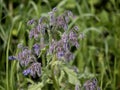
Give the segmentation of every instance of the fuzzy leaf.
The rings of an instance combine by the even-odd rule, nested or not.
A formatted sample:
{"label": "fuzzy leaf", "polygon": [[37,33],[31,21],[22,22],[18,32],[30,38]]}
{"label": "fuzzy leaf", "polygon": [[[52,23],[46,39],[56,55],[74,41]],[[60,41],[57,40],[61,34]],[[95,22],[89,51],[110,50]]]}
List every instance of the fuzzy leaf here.
{"label": "fuzzy leaf", "polygon": [[78,84],[78,85],[82,86],[81,85],[77,77],[77,74],[72,70],[66,67],[63,68],[66,73],[68,76],[68,82],[74,85]]}
{"label": "fuzzy leaf", "polygon": [[29,86],[28,89],[29,90],[42,90],[43,85],[44,87],[43,83],[37,83],[39,84],[34,84]]}
{"label": "fuzzy leaf", "polygon": [[65,74],[64,71],[61,70],[61,73],[59,79],[59,83],[61,83],[63,78],[64,78]]}

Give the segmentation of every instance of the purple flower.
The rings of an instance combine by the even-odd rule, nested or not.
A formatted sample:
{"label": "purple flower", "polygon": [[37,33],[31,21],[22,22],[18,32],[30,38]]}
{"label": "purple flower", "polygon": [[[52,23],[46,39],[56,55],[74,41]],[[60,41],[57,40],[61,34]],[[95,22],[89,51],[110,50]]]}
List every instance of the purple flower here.
{"label": "purple flower", "polygon": [[76,41],[77,39],[77,34],[75,32],[71,31],[69,34],[69,39],[73,41]]}
{"label": "purple flower", "polygon": [[33,29],[31,30],[30,30],[29,34],[29,38],[32,38],[34,35],[34,29]]}
{"label": "purple flower", "polygon": [[68,26],[65,22],[63,26],[62,26],[64,30],[67,30],[68,28]]}
{"label": "purple flower", "polygon": [[57,51],[57,55],[58,59],[62,58],[64,56],[64,52],[63,51],[59,51],[58,53]]}
{"label": "purple flower", "polygon": [[65,11],[63,15],[64,17],[65,22],[68,24],[70,21],[70,16],[68,14],[69,11]]}
{"label": "purple flower", "polygon": [[70,47],[69,43],[65,43],[64,42],[63,47],[65,51],[69,51]]}
{"label": "purple flower", "polygon": [[97,85],[97,81],[94,77],[92,80],[89,80],[85,82],[84,86],[85,90],[99,90],[99,89]]}
{"label": "purple flower", "polygon": [[55,25],[56,21],[56,19],[54,13],[55,12],[49,12],[50,20],[50,25]]}
{"label": "purple flower", "polygon": [[60,42],[56,44],[59,44],[56,46],[56,50],[58,59],[62,58],[63,57],[65,52],[63,47],[61,45],[63,44]]}
{"label": "purple flower", "polygon": [[44,16],[43,18],[42,16],[39,20],[39,23],[40,25],[43,21]]}
{"label": "purple flower", "polygon": [[79,47],[78,38],[77,34],[75,32],[71,31],[69,34],[69,38],[70,42],[72,45],[73,47],[74,45],[77,49]]}
{"label": "purple flower", "polygon": [[36,63],[32,63],[32,64],[27,70],[30,70],[28,71],[29,73],[29,74],[35,78],[36,76],[36,75],[40,77],[41,75],[41,63],[35,62]]}
{"label": "purple flower", "polygon": [[21,49],[24,47],[22,43],[21,43],[16,46]]}
{"label": "purple flower", "polygon": [[40,35],[40,33],[45,34],[45,31],[46,25],[42,24],[40,24],[34,28],[31,30],[30,30],[29,34],[29,38],[35,37],[34,38],[34,39],[38,39],[38,38]]}
{"label": "purple flower", "polygon": [[36,59],[34,55],[32,54],[31,50],[29,50],[27,48],[23,49],[20,53],[19,51],[17,58],[22,66],[27,66],[31,63],[35,61],[36,61]]}
{"label": "purple flower", "polygon": [[40,52],[40,45],[38,44],[34,44],[33,47],[33,49],[36,55],[38,56]]}
{"label": "purple flower", "polygon": [[57,18],[57,22],[58,26],[62,26],[64,24],[64,20],[62,16],[58,16]]}
{"label": "purple flower", "polygon": [[40,24],[36,27],[38,32],[40,32],[41,28],[41,24]]}
{"label": "purple flower", "polygon": [[25,70],[24,69],[23,73],[25,76],[29,74],[30,73],[30,69],[29,68]]}
{"label": "purple flower", "polygon": [[68,26],[66,22],[65,21],[65,20],[63,16],[58,16],[57,19],[57,26],[60,28],[64,28],[62,29],[67,30]]}
{"label": "purple flower", "polygon": [[68,34],[64,33],[63,34],[61,38],[61,39],[63,43],[63,45],[62,45],[65,51],[68,51],[69,47],[69,42],[68,44],[69,41]]}
{"label": "purple flower", "polygon": [[68,42],[68,35],[65,33],[63,33],[62,38],[63,42],[66,43]]}
{"label": "purple flower", "polygon": [[72,12],[68,10],[67,13],[69,17],[73,17],[73,13]]}
{"label": "purple flower", "polygon": [[72,11],[68,10],[67,13],[67,14],[71,19],[75,19],[77,17],[73,15]]}
{"label": "purple flower", "polygon": [[64,42],[63,41],[62,39],[58,41],[56,45],[56,47],[63,47]]}
{"label": "purple flower", "polygon": [[37,39],[39,37],[39,33],[37,28],[34,28],[34,39]]}
{"label": "purple flower", "polygon": [[65,33],[63,33],[63,34],[60,41],[61,43],[61,45],[65,51],[68,51],[69,47],[69,42],[68,44],[69,40],[68,35]]}
{"label": "purple flower", "polygon": [[79,30],[78,26],[74,26],[74,30],[78,31]]}
{"label": "purple flower", "polygon": [[65,20],[67,24],[70,22],[70,18],[67,16],[65,16]]}
{"label": "purple flower", "polygon": [[43,24],[41,26],[41,33],[44,34],[45,34],[45,30],[47,27],[47,25]]}
{"label": "purple flower", "polygon": [[77,48],[79,48],[80,45],[79,45],[78,41],[74,41],[76,42],[73,42],[73,45]]}
{"label": "purple flower", "polygon": [[26,77],[26,75],[30,75],[35,78],[37,76],[39,76],[40,78],[41,74],[41,63],[35,62],[36,63],[32,63],[32,65],[27,69],[23,71],[23,73]]}
{"label": "purple flower", "polygon": [[56,43],[53,39],[49,47],[49,52],[51,55],[54,51],[56,46]]}
{"label": "purple flower", "polygon": [[35,21],[36,20],[32,19],[28,21],[27,24],[28,25],[30,25],[34,23]]}
{"label": "purple flower", "polygon": [[94,78],[92,80],[93,85],[96,86],[97,86],[97,80],[98,79]]}
{"label": "purple flower", "polygon": [[13,56],[9,56],[8,59],[9,60],[17,60],[17,57]]}
{"label": "purple flower", "polygon": [[57,10],[57,7],[55,7],[51,10],[54,12],[58,11]]}
{"label": "purple flower", "polygon": [[34,32],[34,37],[37,32],[37,35],[41,34],[39,33],[45,34],[46,25],[42,23],[40,24],[37,26],[36,27],[37,30],[35,34]]}

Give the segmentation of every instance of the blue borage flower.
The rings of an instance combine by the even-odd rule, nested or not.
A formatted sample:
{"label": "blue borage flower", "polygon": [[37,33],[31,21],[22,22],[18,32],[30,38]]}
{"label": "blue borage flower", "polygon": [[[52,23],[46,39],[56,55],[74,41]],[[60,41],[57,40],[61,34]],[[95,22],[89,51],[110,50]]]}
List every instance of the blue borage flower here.
{"label": "blue borage flower", "polygon": [[34,23],[35,21],[36,20],[32,19],[28,21],[27,24],[28,25],[30,25]]}
{"label": "blue borage flower", "polygon": [[73,18],[74,17],[73,13],[69,10],[68,9],[67,14],[68,16]]}
{"label": "blue borage flower", "polygon": [[24,70],[23,73],[25,76],[28,75],[30,75],[35,78],[37,76],[41,77],[39,76],[41,76],[41,71],[42,73],[41,68],[41,63],[35,62],[34,63],[33,62],[29,68]]}
{"label": "blue borage flower", "polygon": [[79,30],[78,26],[74,26],[74,28],[73,26],[74,30],[78,31]]}
{"label": "blue borage flower", "polygon": [[57,46],[57,55],[58,59],[62,58],[64,56],[65,52],[63,48],[64,47]]}
{"label": "blue borage flower", "polygon": [[20,53],[19,51],[17,58],[19,61],[22,67],[23,66],[27,66],[31,63],[36,61],[36,57],[33,55],[32,51],[27,48],[23,49]]}
{"label": "blue borage flower", "polygon": [[56,24],[57,22],[57,26],[60,28],[64,28],[62,29],[66,30],[68,29],[68,26],[63,16],[58,16],[57,19]]}
{"label": "blue borage flower", "polygon": [[23,73],[26,77],[29,73],[30,75],[30,68],[29,68],[25,70],[24,69]]}
{"label": "blue borage flower", "polygon": [[68,35],[69,34],[66,34],[65,32],[63,33],[61,38],[64,43],[68,43],[68,38],[69,40]]}
{"label": "blue borage flower", "polygon": [[54,51],[56,46],[56,42],[53,38],[52,41],[49,46],[49,51],[48,49],[49,52],[47,53],[52,54],[56,51]]}
{"label": "blue borage flower", "polygon": [[54,14],[55,13],[51,11],[51,12],[48,13],[50,17],[50,26],[53,25],[55,25],[56,21],[56,19]]}
{"label": "blue borage flower", "polygon": [[40,45],[38,44],[34,44],[33,47],[33,49],[36,55],[38,56],[40,52]]}
{"label": "blue borage flower", "polygon": [[32,52],[32,51],[27,48],[25,48],[23,47],[21,51],[22,52],[19,52],[17,56],[9,56],[8,59],[11,60],[18,60],[21,66],[25,66],[25,67],[29,65],[31,63],[32,63],[36,61],[36,58]]}
{"label": "blue borage flower", "polygon": [[87,90],[100,90],[100,89],[97,85],[97,80],[98,79],[94,78],[90,80],[89,80],[84,83],[84,89]]}
{"label": "blue borage flower", "polygon": [[17,59],[20,63],[21,66],[27,66],[31,63],[36,61],[36,59],[32,52],[32,51],[27,48],[25,48],[23,49],[22,47],[22,51],[18,53],[17,58]]}
{"label": "blue borage flower", "polygon": [[39,28],[37,27],[35,28],[33,28],[29,33],[29,38],[30,38],[34,37],[36,40],[39,36]]}
{"label": "blue borage flower", "polygon": [[29,37],[30,39],[33,38],[36,40],[40,37],[40,33],[45,34],[45,28],[47,28],[47,26],[43,23],[41,22],[44,20],[41,20],[40,23],[41,24],[39,24],[35,27],[31,29],[29,33]]}
{"label": "blue borage flower", "polygon": [[77,49],[79,47],[78,38],[77,32],[76,34],[74,31],[70,31],[69,36],[70,43],[71,43],[73,47],[74,45]]}
{"label": "blue borage flower", "polygon": [[17,60],[17,57],[15,56],[10,56],[9,55],[8,60]]}

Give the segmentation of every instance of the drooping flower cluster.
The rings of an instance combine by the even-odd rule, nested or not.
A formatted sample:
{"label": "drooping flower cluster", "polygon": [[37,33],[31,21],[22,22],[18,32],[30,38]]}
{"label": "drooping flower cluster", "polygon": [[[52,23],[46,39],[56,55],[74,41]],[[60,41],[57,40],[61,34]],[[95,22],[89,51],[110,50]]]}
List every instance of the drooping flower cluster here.
{"label": "drooping flower cluster", "polygon": [[78,38],[79,40],[77,32],[78,28],[76,25],[75,28],[74,26],[71,30],[70,29],[68,33],[66,32],[65,32],[61,35],[61,39],[57,41],[53,40],[51,45],[50,46],[49,50],[51,54],[52,51],[52,53],[55,52],[56,52],[56,54],[58,58],[58,59],[63,58],[68,61],[71,60],[75,59],[74,58],[74,56],[70,50],[72,46],[76,46],[74,47],[79,48],[79,45]]}
{"label": "drooping flower cluster", "polygon": [[25,49],[18,53],[18,54],[17,58],[22,66],[28,66],[30,63],[35,62],[36,58],[35,57],[32,53],[30,49],[29,51],[28,48],[25,48]]}
{"label": "drooping flower cluster", "polygon": [[33,50],[39,47],[37,45],[37,44],[32,47],[35,48],[32,50],[30,50],[26,47],[21,46],[23,47],[21,47],[20,43],[18,46],[18,48],[21,48],[22,49],[18,54],[17,56],[9,56],[9,60],[18,60],[20,64],[22,67],[26,67],[27,69],[24,70],[23,73],[25,76],[28,75],[30,75],[35,78],[36,76],[40,76],[41,74],[41,63],[37,62],[37,58],[36,58],[35,54],[36,54],[38,54],[38,49],[35,53],[34,55],[33,51],[35,51]]}
{"label": "drooping flower cluster", "polygon": [[32,64],[29,68],[24,70],[23,73],[25,76],[29,74],[34,77],[36,77],[36,75],[40,77],[41,75],[41,63],[35,62],[36,63],[32,63]]}
{"label": "drooping flower cluster", "polygon": [[[57,10],[57,8],[55,8],[50,12],[48,13],[48,17],[43,16],[37,21],[33,19],[29,21],[28,21],[27,25],[32,25],[32,29],[29,32],[29,38],[32,39],[32,38],[35,40],[33,45],[32,48],[27,47],[20,45],[19,46],[20,50],[21,49],[17,56],[11,56],[10,55],[9,60],[18,60],[21,66],[25,67],[26,68],[23,72],[24,75],[30,75],[34,77],[39,76],[41,76],[41,65],[43,64],[38,62],[38,58],[40,58],[40,53],[41,53],[43,48],[47,49],[46,50],[46,54],[45,52],[44,54],[56,55],[57,59],[60,60],[65,59],[63,60],[69,61],[74,59],[74,56],[72,52],[71,51],[71,47],[76,46],[74,47],[79,48],[79,43],[78,41],[79,37],[78,30],[79,30],[78,26],[73,26],[72,29],[68,30],[68,25],[71,21],[72,20],[70,19],[74,17],[71,11],[67,11],[62,14],[63,15],[58,15]],[[47,46],[49,47],[46,47]]]}
{"label": "drooping flower cluster", "polygon": [[[65,33],[64,32],[60,40],[58,41],[53,41],[51,45],[50,46],[49,51],[53,53],[52,54],[55,52],[58,58],[58,59],[65,58],[63,59],[70,61],[68,60],[73,60],[74,58],[74,57],[70,50],[71,46],[76,46],[77,49],[79,45],[78,43],[77,38],[78,37],[74,37],[72,36],[70,39],[69,34]],[[76,41],[72,41],[73,37],[74,38],[76,39]]]}
{"label": "drooping flower cluster", "polygon": [[93,80],[89,80],[85,82],[84,87],[85,90],[100,90],[100,89],[97,85],[97,79],[95,78],[91,79]]}

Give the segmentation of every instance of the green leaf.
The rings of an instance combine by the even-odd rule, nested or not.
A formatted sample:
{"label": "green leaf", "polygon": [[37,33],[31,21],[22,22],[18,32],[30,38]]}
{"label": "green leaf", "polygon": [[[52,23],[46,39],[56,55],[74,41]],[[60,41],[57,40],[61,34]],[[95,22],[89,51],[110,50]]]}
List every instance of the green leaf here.
{"label": "green leaf", "polygon": [[61,70],[59,79],[59,83],[61,83],[63,78],[64,78],[65,74],[64,71]]}
{"label": "green leaf", "polygon": [[68,76],[68,82],[74,85],[78,84],[78,85],[82,86],[81,85],[78,78],[76,73],[71,69],[70,69],[67,67],[63,67],[64,70]]}
{"label": "green leaf", "polygon": [[35,84],[30,85],[28,88],[28,90],[42,90],[43,85],[44,86],[42,82],[41,83]]}

